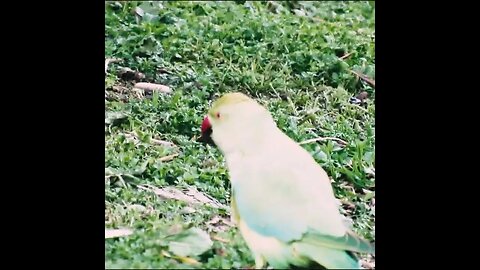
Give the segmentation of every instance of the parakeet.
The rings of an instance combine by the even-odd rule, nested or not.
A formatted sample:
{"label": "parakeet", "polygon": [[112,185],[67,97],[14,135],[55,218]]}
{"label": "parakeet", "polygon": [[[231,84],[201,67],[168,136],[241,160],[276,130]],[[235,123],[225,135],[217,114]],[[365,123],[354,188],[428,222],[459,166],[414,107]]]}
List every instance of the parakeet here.
{"label": "parakeet", "polygon": [[356,269],[361,268],[359,261],[354,252],[375,254],[374,244],[356,235],[345,225],[327,173],[304,148],[286,135],[277,125],[269,111],[253,99],[242,93],[227,93],[215,101],[202,123],[201,128],[202,135],[200,140],[218,147],[225,158],[232,189],[231,205],[232,217],[254,258],[256,268],[264,268],[268,265],[276,269],[284,269],[294,267],[308,267],[314,264],[327,269]]}

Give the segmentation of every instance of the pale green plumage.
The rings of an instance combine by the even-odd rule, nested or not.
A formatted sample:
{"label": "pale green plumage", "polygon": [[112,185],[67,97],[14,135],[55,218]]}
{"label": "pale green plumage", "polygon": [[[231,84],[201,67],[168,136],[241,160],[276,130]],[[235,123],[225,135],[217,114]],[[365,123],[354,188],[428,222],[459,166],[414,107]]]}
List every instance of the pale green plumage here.
{"label": "pale green plumage", "polygon": [[212,108],[208,111],[210,116],[214,116],[217,111],[219,108],[243,102],[252,101],[249,97],[244,94],[240,93],[231,93],[224,95],[218,99],[212,104]]}
{"label": "pale green plumage", "polygon": [[225,95],[215,102],[210,112],[211,118],[219,113],[220,117],[212,119],[212,138],[226,157],[232,188],[232,218],[237,224],[247,244],[254,254],[257,267],[263,267],[267,261],[273,268],[287,268],[291,265],[306,266],[313,261],[327,268],[359,268],[358,260],[350,252],[360,252],[375,253],[375,246],[353,234],[344,224],[338,208],[328,176],[325,172],[306,151],[277,128],[268,111],[243,94],[234,93]]}

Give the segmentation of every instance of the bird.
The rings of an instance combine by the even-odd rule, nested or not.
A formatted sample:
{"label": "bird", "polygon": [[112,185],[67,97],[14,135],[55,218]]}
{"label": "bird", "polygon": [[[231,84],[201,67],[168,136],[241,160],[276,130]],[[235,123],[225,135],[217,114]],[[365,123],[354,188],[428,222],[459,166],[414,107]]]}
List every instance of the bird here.
{"label": "bird", "polygon": [[356,234],[344,221],[328,175],[307,150],[302,147],[280,129],[269,111],[254,99],[240,92],[229,92],[215,100],[203,119],[199,141],[218,148],[225,158],[231,189],[231,217],[252,254],[256,270],[269,266],[275,269],[304,268],[317,267],[321,269],[361,269],[361,263],[356,253],[366,253],[375,254],[375,244]]}

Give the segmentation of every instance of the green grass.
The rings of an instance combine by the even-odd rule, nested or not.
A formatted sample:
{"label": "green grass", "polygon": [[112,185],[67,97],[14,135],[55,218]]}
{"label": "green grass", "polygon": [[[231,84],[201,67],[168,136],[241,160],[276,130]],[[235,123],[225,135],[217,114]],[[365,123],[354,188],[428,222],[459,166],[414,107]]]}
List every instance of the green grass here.
{"label": "green grass", "polygon": [[[350,70],[362,73],[371,79],[375,79],[375,4],[371,2],[310,2],[300,3],[284,2],[276,7],[260,2],[156,2],[152,5],[146,3],[106,2],[105,57],[123,59],[121,63],[110,64],[105,80],[106,93],[111,94],[124,86],[128,101],[106,98],[105,159],[105,228],[131,228],[135,232],[129,236],[105,240],[105,267],[110,268],[235,268],[253,266],[253,258],[236,229],[228,226],[216,227],[207,223],[215,217],[229,218],[228,211],[207,206],[189,206],[180,200],[163,200],[152,192],[141,188],[145,183],[159,188],[168,186],[182,188],[193,186],[225,205],[229,204],[230,194],[227,170],[222,155],[217,149],[195,142],[203,118],[213,99],[226,92],[240,91],[256,98],[270,110],[281,128],[297,142],[317,137],[335,137],[348,142],[346,146],[330,140],[301,145],[307,149],[331,176],[337,197],[344,202],[342,212],[351,218],[356,232],[371,240],[375,239],[375,213],[374,209],[375,187],[375,91],[370,85],[356,77]],[[192,257],[201,264],[195,265],[171,257],[166,236],[179,229],[179,225],[183,227],[198,227],[208,232],[213,238],[213,246],[201,255]],[[170,86],[173,94],[159,94],[138,98],[128,92],[133,82],[122,80],[118,74],[119,66],[127,67],[145,74],[145,80]],[[365,105],[350,104],[349,99],[363,91],[370,94]],[[158,145],[152,138],[173,142],[177,147]],[[145,13],[142,19],[132,11],[138,3]],[[162,161],[161,157],[177,154],[172,160]],[[137,135],[137,140],[132,140],[131,133]]]}

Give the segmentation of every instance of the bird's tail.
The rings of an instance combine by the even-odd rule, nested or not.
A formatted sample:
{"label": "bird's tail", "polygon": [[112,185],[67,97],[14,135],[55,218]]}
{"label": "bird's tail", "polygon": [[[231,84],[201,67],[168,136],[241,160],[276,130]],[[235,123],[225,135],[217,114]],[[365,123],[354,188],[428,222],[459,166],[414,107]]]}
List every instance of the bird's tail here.
{"label": "bird's tail", "polygon": [[315,245],[308,243],[297,243],[295,247],[296,251],[303,256],[307,257],[319,264],[327,269],[362,269],[359,259],[355,256],[352,252],[338,249],[334,249],[327,247]]}

